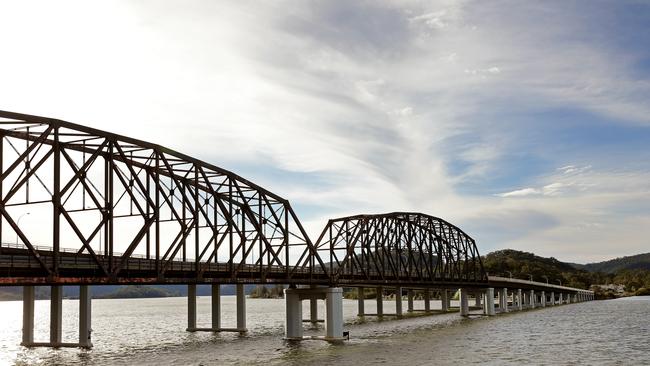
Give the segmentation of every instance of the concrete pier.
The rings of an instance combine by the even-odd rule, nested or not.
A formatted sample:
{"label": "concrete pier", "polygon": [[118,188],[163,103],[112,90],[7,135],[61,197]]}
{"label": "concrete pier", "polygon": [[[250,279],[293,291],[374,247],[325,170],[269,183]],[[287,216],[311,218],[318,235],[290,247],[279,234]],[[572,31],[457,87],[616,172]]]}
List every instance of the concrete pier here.
{"label": "concrete pier", "polygon": [[63,290],[62,286],[51,286],[50,314],[50,342],[54,347],[62,343],[62,302]]}
{"label": "concrete pier", "polygon": [[189,284],[188,287],[187,304],[187,308],[188,314],[187,319],[188,323],[187,327],[187,331],[195,331],[197,327],[196,326],[196,284]]}
{"label": "concrete pier", "polygon": [[477,307],[481,307],[482,305],[481,298],[483,295],[482,293],[478,293],[478,292],[474,294],[475,300],[475,306]]}
{"label": "concrete pier", "polygon": [[326,288],[302,288],[301,289],[291,288],[284,290],[285,296],[286,313],[285,326],[285,338],[291,340],[304,340],[302,324],[302,300],[324,299],[326,304],[325,325],[326,329],[326,333],[324,337],[311,337],[317,339],[322,339],[332,341],[343,340],[343,317],[342,300],[343,292],[342,288]]}
{"label": "concrete pier", "polygon": [[533,309],[536,307],[536,301],[535,294],[534,290],[530,290],[529,295],[530,308]]}
{"label": "concrete pier", "polygon": [[550,299],[550,305],[553,306],[555,305],[555,293],[553,292],[551,292]]}
{"label": "concrete pier", "polygon": [[33,331],[34,327],[34,307],[35,301],[34,286],[23,286],[23,316],[22,341],[21,345],[25,346],[29,346],[34,343],[34,335]]}
{"label": "concrete pier", "polygon": [[522,295],[523,297],[522,289],[518,289],[517,292],[517,307],[519,311],[523,310],[523,300]]}
{"label": "concrete pier", "polygon": [[246,298],[244,290],[244,284],[237,284],[236,286],[237,320],[237,330],[240,332],[247,332],[246,323]]}
{"label": "concrete pier", "polygon": [[407,312],[411,313],[412,312],[414,311],[414,292],[412,289],[408,289],[407,292]]}
{"label": "concrete pier", "polygon": [[382,288],[381,286],[376,288],[376,308],[377,316],[381,317],[382,315],[383,317],[383,286]]}
{"label": "concrete pier", "polygon": [[396,316],[400,317],[403,315],[402,308],[402,287],[396,287],[395,290],[396,313]]}
{"label": "concrete pier", "polygon": [[466,289],[462,288],[460,290],[460,315],[463,316],[468,316],[469,314],[468,293]]}
{"label": "concrete pier", "polygon": [[485,305],[486,311],[486,315],[490,316],[494,316],[496,314],[495,310],[494,293],[494,288],[487,288],[486,291],[486,300]]}
{"label": "concrete pier", "polygon": [[39,342],[34,340],[34,305],[35,295],[34,286],[23,286],[23,330],[21,346],[30,347],[73,347],[92,348],[91,335],[92,330],[91,325],[91,297],[90,288],[86,285],[81,285],[79,291],[79,343],[64,343],[62,337],[62,310],[63,290],[62,286],[51,286],[50,311],[50,337],[49,342]]}
{"label": "concrete pier", "polygon": [[500,290],[499,295],[499,306],[501,311],[504,312],[508,312],[508,292],[507,288],[504,288]]}
{"label": "concrete pier", "polygon": [[424,308],[425,312],[430,312],[430,295],[431,291],[429,289],[425,289],[424,292]]}
{"label": "concrete pier", "polygon": [[440,293],[441,301],[442,306],[441,304],[442,311],[446,312],[449,311],[450,305],[450,300],[449,293],[447,289],[443,289]]}
{"label": "concrete pier", "polygon": [[364,287],[360,287],[356,290],[358,291],[358,296],[357,294],[358,300],[358,316],[364,316],[365,311],[364,307],[365,301]]}
{"label": "concrete pier", "polygon": [[221,329],[221,313],[220,290],[220,284],[211,284],[211,325],[213,329]]}
{"label": "concrete pier", "polygon": [[91,335],[92,330],[91,325],[91,296],[90,289],[88,285],[80,285],[79,304],[79,346],[85,348],[92,348]]}

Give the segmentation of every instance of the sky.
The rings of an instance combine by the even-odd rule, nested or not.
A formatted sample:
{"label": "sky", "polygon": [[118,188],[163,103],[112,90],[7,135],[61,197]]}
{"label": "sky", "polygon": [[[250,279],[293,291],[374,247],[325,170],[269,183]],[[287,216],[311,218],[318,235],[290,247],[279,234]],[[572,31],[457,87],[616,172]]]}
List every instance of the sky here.
{"label": "sky", "polygon": [[460,227],[475,239],[481,253],[509,247],[580,264],[650,251],[650,2],[642,1],[234,1],[0,1],[0,109],[62,119],[157,143],[235,172],[290,200],[313,240],[329,218],[360,213],[417,211],[444,218]]}

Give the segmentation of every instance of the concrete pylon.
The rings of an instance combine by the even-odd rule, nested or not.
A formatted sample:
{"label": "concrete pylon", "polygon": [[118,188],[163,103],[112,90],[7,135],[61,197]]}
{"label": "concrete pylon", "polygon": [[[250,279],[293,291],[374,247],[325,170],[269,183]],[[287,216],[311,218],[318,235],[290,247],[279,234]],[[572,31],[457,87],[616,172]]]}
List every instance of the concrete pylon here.
{"label": "concrete pylon", "polygon": [[495,312],[494,293],[494,288],[487,288],[486,291],[486,302],[487,315],[489,316],[493,316],[497,313]]}
{"label": "concrete pylon", "polygon": [[35,294],[33,286],[23,286],[23,320],[22,337],[22,341],[21,345],[26,346],[31,346],[34,342],[34,314]]}
{"label": "concrete pylon", "polygon": [[425,312],[430,312],[430,291],[429,289],[425,289],[424,292],[424,307]]}
{"label": "concrete pylon", "polygon": [[380,286],[376,288],[376,308],[377,316],[381,317],[382,315],[383,317],[383,287]]}
{"label": "concrete pylon", "polygon": [[449,311],[450,305],[449,297],[449,293],[447,289],[443,289],[440,293],[441,297],[441,307],[442,311],[446,312]]}
{"label": "concrete pylon", "polygon": [[62,343],[62,306],[63,286],[51,286],[50,316],[50,344],[55,347]]}
{"label": "concrete pylon", "polygon": [[460,296],[460,315],[463,316],[468,316],[469,314],[468,293],[466,289],[465,288],[461,288],[459,298]]}
{"label": "concrete pylon", "polygon": [[364,308],[365,302],[365,297],[364,288],[360,286],[357,290],[358,294],[357,293],[358,301],[358,316],[364,316],[365,310],[365,306]]}
{"label": "concrete pylon", "polygon": [[499,298],[500,304],[499,302],[500,310],[503,312],[508,312],[508,289],[506,288],[502,288],[499,294]]}
{"label": "concrete pylon", "polygon": [[399,317],[403,315],[402,308],[402,287],[396,287],[395,290],[396,311],[396,315]]}
{"label": "concrete pylon", "polygon": [[236,295],[237,317],[237,330],[240,332],[247,332],[246,323],[246,298],[244,290],[244,284],[236,284]]}
{"label": "concrete pylon", "polygon": [[92,330],[91,325],[91,300],[91,294],[90,289],[88,285],[80,285],[79,304],[79,346],[85,348],[92,348],[91,335]]}
{"label": "concrete pylon", "polygon": [[523,294],[522,289],[518,289],[517,292],[517,306],[519,311],[523,310]]}
{"label": "concrete pylon", "polygon": [[412,312],[414,311],[414,292],[412,289],[408,289],[407,292],[407,312],[411,313]]}
{"label": "concrete pylon", "polygon": [[533,309],[536,307],[536,301],[535,294],[534,290],[530,290],[529,295],[530,308]]}

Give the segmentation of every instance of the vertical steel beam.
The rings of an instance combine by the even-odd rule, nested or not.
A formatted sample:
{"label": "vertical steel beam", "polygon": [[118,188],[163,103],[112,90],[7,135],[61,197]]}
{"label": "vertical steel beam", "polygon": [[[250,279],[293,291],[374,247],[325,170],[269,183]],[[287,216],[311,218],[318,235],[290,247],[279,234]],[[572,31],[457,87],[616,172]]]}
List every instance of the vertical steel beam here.
{"label": "vertical steel beam", "polygon": [[60,160],[59,129],[57,126],[54,130],[54,139],[52,147],[54,151],[53,156],[53,190],[52,194],[53,214],[52,243],[53,241],[53,271],[54,275],[58,275],[60,240],[60,215],[61,205],[60,182]]}

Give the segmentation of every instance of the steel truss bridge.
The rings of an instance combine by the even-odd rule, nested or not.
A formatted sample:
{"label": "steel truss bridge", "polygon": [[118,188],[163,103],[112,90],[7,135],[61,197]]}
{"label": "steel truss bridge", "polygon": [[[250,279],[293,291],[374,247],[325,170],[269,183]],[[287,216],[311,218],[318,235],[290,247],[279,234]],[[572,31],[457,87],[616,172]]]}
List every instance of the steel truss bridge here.
{"label": "steel truss bridge", "polygon": [[330,220],[315,243],[311,241],[289,201],[227,170],[155,144],[56,119],[0,111],[0,285],[179,283],[268,283],[322,285],[383,285],[430,287],[487,286],[487,279],[475,241],[457,227],[441,219],[419,213],[394,213],[378,215],[360,215]]}

